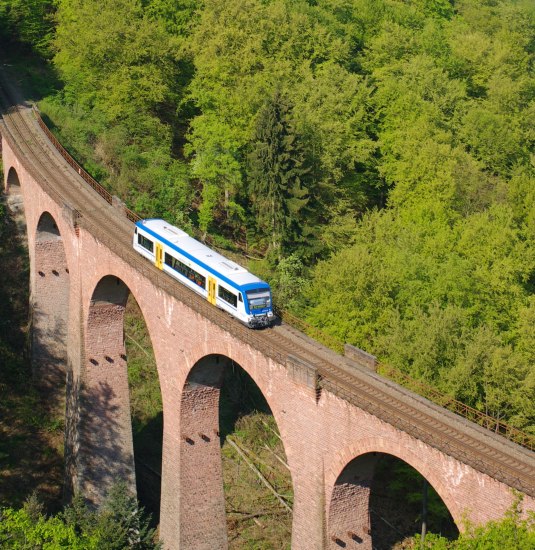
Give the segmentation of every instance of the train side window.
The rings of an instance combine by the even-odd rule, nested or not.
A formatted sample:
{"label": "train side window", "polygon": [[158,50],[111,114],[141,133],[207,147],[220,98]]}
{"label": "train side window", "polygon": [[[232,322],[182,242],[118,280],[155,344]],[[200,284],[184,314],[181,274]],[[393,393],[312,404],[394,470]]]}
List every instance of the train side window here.
{"label": "train side window", "polygon": [[153,241],[152,241],[141,234],[138,234],[138,244],[139,244],[144,248],[152,253],[154,249],[154,245]]}
{"label": "train side window", "polygon": [[164,262],[173,269],[188,279],[196,284],[200,287],[206,290],[206,279],[205,277],[166,252]]}
{"label": "train side window", "polygon": [[220,298],[234,307],[237,307],[237,296],[224,287],[220,285],[218,285],[218,295]]}
{"label": "train side window", "polygon": [[242,292],[238,293],[238,298],[240,302],[243,302],[243,298],[241,293]]}

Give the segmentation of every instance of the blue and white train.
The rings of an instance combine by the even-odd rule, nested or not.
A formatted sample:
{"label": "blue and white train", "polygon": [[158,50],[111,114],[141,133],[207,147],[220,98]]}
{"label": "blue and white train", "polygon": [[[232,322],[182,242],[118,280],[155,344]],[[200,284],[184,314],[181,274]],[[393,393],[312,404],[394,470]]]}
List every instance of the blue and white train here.
{"label": "blue and white train", "polygon": [[191,237],[185,232],[161,219],[148,219],[136,222],[133,243],[134,249],[160,269],[204,297],[212,304],[229,313],[250,327],[260,327],[269,326],[274,319],[270,286],[234,262],[228,259]]}

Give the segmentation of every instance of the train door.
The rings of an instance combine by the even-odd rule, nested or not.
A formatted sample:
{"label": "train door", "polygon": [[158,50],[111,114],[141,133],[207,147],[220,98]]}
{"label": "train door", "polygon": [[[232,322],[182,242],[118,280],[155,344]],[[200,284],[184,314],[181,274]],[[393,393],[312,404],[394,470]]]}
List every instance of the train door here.
{"label": "train door", "polygon": [[163,248],[161,244],[157,242],[155,244],[155,266],[161,270],[163,270]]}
{"label": "train door", "polygon": [[208,278],[208,300],[211,304],[215,305],[216,303],[216,279],[210,276]]}

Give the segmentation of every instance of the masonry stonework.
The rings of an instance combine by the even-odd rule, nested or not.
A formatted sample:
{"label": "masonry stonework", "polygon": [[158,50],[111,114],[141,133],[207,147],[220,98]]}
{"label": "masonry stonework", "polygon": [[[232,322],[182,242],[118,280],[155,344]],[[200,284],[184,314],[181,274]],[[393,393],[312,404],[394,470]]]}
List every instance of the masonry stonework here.
{"label": "masonry stonework", "polygon": [[219,356],[208,356],[201,360],[190,372],[181,399],[181,466],[182,488],[188,487],[188,498],[181,499],[181,515],[183,527],[180,533],[180,548],[225,548],[227,543],[226,520],[219,432],[219,399],[224,369],[229,367],[228,361]]}
{"label": "masonry stonework", "polygon": [[[133,455],[123,329],[124,306],[128,292],[133,294],[143,314],[153,344],[162,396],[164,420],[160,533],[166,549],[223,549],[227,547],[217,416],[221,372],[232,361],[241,366],[257,384],[270,407],[281,434],[294,488],[292,543],[293,550],[316,550],[339,547],[337,538],[349,548],[370,548],[368,505],[373,453],[387,453],[405,461],[426,477],[444,501],[458,525],[464,516],[477,523],[501,517],[513,501],[512,489],[325,390],[318,397],[306,367],[278,363],[233,336],[158,287],[82,227],[78,228],[28,174],[3,138],[2,151],[5,175],[13,168],[20,181],[26,216],[33,286],[43,317],[66,319],[66,336],[57,356],[67,357],[68,394],[66,448],[69,455],[68,469],[73,491],[80,491],[100,503],[112,480],[123,476],[133,486]],[[44,213],[49,213],[61,237],[62,249],[57,239],[38,241],[38,225]],[[64,283],[67,287],[68,313],[60,317],[67,299],[58,299],[57,310],[46,292],[58,296]],[[526,496],[523,505],[525,510],[535,510],[535,499]],[[55,321],[44,328],[53,336]]]}
{"label": "masonry stonework", "polygon": [[344,469],[334,485],[330,501],[329,512],[329,527],[330,533],[329,548],[336,549],[342,545],[346,548],[358,548],[362,550],[372,550],[371,525],[369,510],[370,493],[377,457],[373,454],[366,454],[351,461]]}
{"label": "masonry stonework", "polygon": [[95,504],[99,504],[115,482],[119,480],[125,481],[133,493],[135,489],[134,460],[127,369],[127,361],[124,340],[124,316],[129,290],[120,279],[108,276],[99,281],[90,300],[85,331],[85,363],[82,375],[81,397],[83,401],[79,433],[82,444],[79,460],[79,471],[84,494]]}
{"label": "masonry stonework", "polygon": [[34,260],[35,272],[32,278],[33,283],[31,296],[32,306],[32,360],[35,376],[43,387],[56,390],[48,393],[54,396],[54,401],[60,403],[63,399],[66,371],[66,362],[70,277],[63,242],[56,223],[49,213],[45,211],[39,219],[34,250]]}

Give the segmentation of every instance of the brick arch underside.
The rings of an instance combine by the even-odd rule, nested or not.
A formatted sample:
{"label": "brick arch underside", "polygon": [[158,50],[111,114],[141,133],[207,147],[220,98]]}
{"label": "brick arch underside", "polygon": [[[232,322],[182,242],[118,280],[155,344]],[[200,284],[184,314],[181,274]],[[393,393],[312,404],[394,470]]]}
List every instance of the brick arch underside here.
{"label": "brick arch underside", "polygon": [[215,353],[198,358],[189,372],[182,392],[180,404],[180,423],[181,427],[180,442],[180,520],[181,526],[179,547],[201,549],[224,548],[228,546],[219,425],[219,399],[226,368],[237,365],[247,373],[262,392],[278,425],[277,407],[270,400],[269,393],[246,362],[239,362],[225,354]]}
{"label": "brick arch underside", "polygon": [[7,171],[5,178],[4,188],[6,193],[11,193],[9,192],[17,193],[21,194],[21,185],[19,176],[17,171],[15,167],[11,166]]}
{"label": "brick arch underside", "polygon": [[94,289],[87,311],[85,334],[85,359],[82,371],[80,393],[79,460],[80,490],[89,501],[99,505],[117,481],[123,481],[134,495],[136,490],[134,456],[126,353],[124,337],[124,318],[127,300],[132,290],[122,279],[112,274],[101,278]]}
{"label": "brick arch underside", "polygon": [[5,173],[4,180],[4,187],[5,201],[21,235],[26,232],[26,223],[23,192],[21,183],[21,179],[15,167],[10,166]]}
{"label": "brick arch underside", "polygon": [[407,463],[420,473],[431,484],[446,506],[458,526],[462,518],[462,511],[445,482],[429,462],[425,461],[409,448],[396,441],[385,438],[369,438],[345,450],[337,461],[338,476],[330,485],[331,489],[328,495],[328,547],[333,550],[338,549],[342,546],[348,549],[372,550],[371,525],[369,511],[369,501],[376,463],[381,455],[391,455]]}

